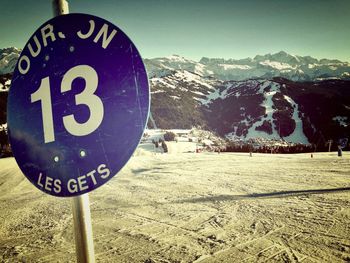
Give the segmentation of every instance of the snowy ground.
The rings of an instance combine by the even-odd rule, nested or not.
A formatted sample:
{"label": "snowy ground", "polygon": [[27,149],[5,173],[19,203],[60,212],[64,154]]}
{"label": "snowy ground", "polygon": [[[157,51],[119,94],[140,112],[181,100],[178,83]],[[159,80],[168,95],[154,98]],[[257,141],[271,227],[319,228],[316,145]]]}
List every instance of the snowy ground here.
{"label": "snowy ground", "polygon": [[[350,154],[346,152],[342,158],[338,158],[335,153],[316,153],[311,160],[310,154],[282,155],[255,154],[251,157],[242,153],[189,153],[155,154],[147,151],[147,147],[135,154],[121,172],[107,184],[90,194],[96,256],[97,262],[288,262],[350,262]],[[0,262],[75,262],[72,226],[71,200],[66,198],[55,198],[40,192],[21,174],[12,158],[0,159]]]}

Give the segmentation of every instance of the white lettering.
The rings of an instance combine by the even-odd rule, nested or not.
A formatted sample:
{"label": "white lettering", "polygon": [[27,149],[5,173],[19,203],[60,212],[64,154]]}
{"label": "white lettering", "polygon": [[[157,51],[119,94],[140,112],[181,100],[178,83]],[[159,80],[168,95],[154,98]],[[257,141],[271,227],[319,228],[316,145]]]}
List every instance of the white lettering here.
{"label": "white lettering", "polygon": [[[53,42],[57,39],[56,38],[53,32],[53,26],[50,24],[46,25],[45,27],[41,28],[41,31],[44,47],[48,46],[47,45],[47,38],[50,37],[52,42]],[[48,32],[45,32],[46,31]]]}
{"label": "white lettering", "polygon": [[57,180],[54,180],[54,189],[55,193],[60,193],[61,191],[61,181],[59,179],[55,179]]}
{"label": "white lettering", "polygon": [[52,191],[52,185],[53,179],[50,177],[46,177],[45,188],[47,191]]}
{"label": "white lettering", "polygon": [[47,143],[55,141],[54,126],[53,122],[52,109],[51,97],[50,82],[49,77],[48,77],[41,79],[41,83],[39,89],[35,92],[31,94],[31,103],[38,101],[41,101],[42,111],[43,128],[44,134],[44,139],[45,143]]}
{"label": "white lettering", "polygon": [[54,179],[48,176],[44,176],[42,175],[44,174],[40,173],[38,178],[37,185],[43,188],[47,191],[59,193],[61,192],[61,181],[58,179]]}
{"label": "white lettering", "polygon": [[103,120],[104,116],[104,108],[102,100],[95,93],[98,87],[98,76],[95,70],[91,66],[85,65],[79,65],[74,67],[67,71],[62,80],[61,87],[61,93],[66,92],[71,90],[73,81],[77,78],[83,78],[85,81],[85,89],[80,93],[75,95],[76,105],[85,105],[89,108],[90,112],[89,118],[86,122],[82,123],[77,122],[73,114],[69,115],[63,117],[64,126],[69,133],[76,136],[84,136],[89,134],[95,131],[99,127]]}
{"label": "white lettering", "polygon": [[85,176],[90,177],[91,177],[92,180],[94,185],[98,184],[97,183],[94,175],[96,172],[96,170],[94,170],[90,172]]}
{"label": "white lettering", "polygon": [[88,187],[86,184],[87,182],[86,180],[86,176],[84,175],[79,177],[78,178],[78,183],[80,191],[83,191],[89,188]]}
{"label": "white lettering", "polygon": [[[91,184],[92,181],[93,185],[97,185],[97,182],[95,174],[98,173],[102,179],[107,179],[110,175],[110,171],[105,164],[100,164],[97,169],[89,172],[85,175],[80,176],[75,179],[72,178],[68,180],[67,185],[68,191],[71,193],[75,193],[87,190]],[[57,193],[61,191],[60,181],[58,184],[57,182]]]}
{"label": "white lettering", "polygon": [[[25,55],[23,55],[19,60],[18,65],[18,69],[20,73],[24,75],[25,74],[29,71],[30,67],[30,62],[29,58]],[[22,62],[25,61],[26,63],[26,68],[23,68],[22,66]]]}
{"label": "white lettering", "polygon": [[110,171],[105,164],[102,164],[98,166],[97,170],[101,177],[101,178],[106,179],[108,176],[109,178],[110,172]]}
{"label": "white lettering", "polygon": [[41,187],[43,187],[43,184],[41,182],[42,177],[42,173],[40,173],[39,176],[37,184]]}
{"label": "white lettering", "polygon": [[108,37],[107,35],[108,33],[108,25],[106,24],[104,24],[96,36],[93,41],[96,43],[97,43],[99,39],[103,36],[102,42],[102,46],[105,50],[117,32],[114,28]]}
{"label": "white lettering", "polygon": [[90,26],[90,27],[89,31],[85,34],[82,33],[81,30],[77,32],[77,34],[81,39],[85,39],[91,36],[94,30],[95,26],[95,22],[93,20],[89,20]]}
{"label": "white lettering", "polygon": [[36,50],[34,53],[31,43],[28,44],[28,46],[30,53],[33,56],[31,57],[35,57],[40,53],[41,49],[41,46],[37,37],[38,36],[34,36],[33,38],[36,45]]}
{"label": "white lettering", "polygon": [[75,179],[70,179],[67,184],[68,190],[71,193],[76,193],[78,190],[77,184]]}

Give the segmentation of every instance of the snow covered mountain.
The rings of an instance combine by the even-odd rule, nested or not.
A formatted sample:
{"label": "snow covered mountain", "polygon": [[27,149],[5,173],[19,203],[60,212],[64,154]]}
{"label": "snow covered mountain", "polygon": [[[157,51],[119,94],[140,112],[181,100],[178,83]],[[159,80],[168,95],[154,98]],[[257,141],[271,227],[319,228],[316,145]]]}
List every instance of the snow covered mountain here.
{"label": "snow covered mountain", "polygon": [[[293,56],[283,52],[240,60],[228,60],[203,58],[198,62],[174,55],[166,58],[146,59],[145,62],[150,80],[152,97],[151,106],[151,112],[157,126],[164,129],[181,128],[188,129],[194,126],[201,126],[233,141],[260,138],[275,140],[283,140],[296,143],[323,143],[330,139],[336,140],[340,137],[349,136],[350,132],[350,67],[349,63],[336,60],[320,60],[310,57]],[[13,48],[0,49],[0,125],[5,124],[6,120],[6,103],[8,90],[11,82],[12,72],[18,58],[20,50]]]}
{"label": "snow covered mountain", "polygon": [[0,132],[2,129],[2,125],[6,123],[6,111],[7,99],[8,91],[10,87],[12,74],[8,73],[6,74],[0,75]]}
{"label": "snow covered mountain", "polygon": [[4,129],[6,121],[6,115],[7,95],[11,84],[12,72],[13,72],[21,51],[14,47],[0,49],[0,132]]}
{"label": "snow covered mountain", "polygon": [[296,81],[316,81],[328,79],[350,79],[350,63],[337,60],[322,59],[320,60],[307,56],[294,56],[282,51],[275,54],[258,55],[253,58],[249,58],[237,60],[233,59],[226,60],[221,58],[208,58],[204,57],[198,62],[175,55],[169,57],[149,59],[145,60],[150,77],[161,77],[174,70],[186,70],[200,75],[206,77],[210,76],[222,80],[242,80],[254,78],[261,78],[270,79],[274,77],[281,77]]}
{"label": "snow covered mountain", "polygon": [[[204,57],[198,62],[177,55],[161,58],[145,59],[145,63],[148,71],[149,77],[161,77],[170,73],[176,70],[186,70],[197,74],[204,77],[213,77],[220,80],[240,80],[256,78],[261,78],[270,79],[274,77],[281,77],[296,81],[318,81],[328,79],[343,79],[350,80],[350,63],[332,59],[323,59],[319,60],[308,56],[301,56],[291,55],[283,51],[274,54],[258,55],[253,58],[239,59],[234,59],[210,58]],[[20,54],[21,50],[13,46],[8,48],[0,49],[0,74],[12,73]]]}
{"label": "snow covered mountain", "polygon": [[13,72],[18,59],[20,54],[21,50],[14,47],[10,47],[8,48],[0,49],[0,75],[4,74],[11,73]]}
{"label": "snow covered mountain", "polygon": [[337,60],[323,59],[319,60],[308,56],[294,56],[282,51],[276,54],[258,55],[253,58],[233,60],[203,58],[198,62],[175,55],[169,57],[150,59],[145,60],[151,83],[152,93],[152,100],[151,111],[158,126],[164,128],[190,128],[194,125],[200,125],[232,140],[247,140],[251,138],[264,138],[276,140],[283,140],[298,143],[317,143],[331,139],[335,140],[350,133],[350,63]]}
{"label": "snow covered mountain", "polygon": [[330,139],[336,140],[340,137],[350,135],[350,81],[342,80],[328,80],[316,82],[295,82],[283,78],[263,79],[254,79],[239,81],[225,81],[203,76],[186,70],[177,70],[161,77],[155,77],[151,78],[152,99],[151,112],[159,128],[190,128],[194,125],[198,125],[213,131],[231,140],[247,140],[253,138],[262,138],[274,140],[282,140],[295,143],[323,143]]}

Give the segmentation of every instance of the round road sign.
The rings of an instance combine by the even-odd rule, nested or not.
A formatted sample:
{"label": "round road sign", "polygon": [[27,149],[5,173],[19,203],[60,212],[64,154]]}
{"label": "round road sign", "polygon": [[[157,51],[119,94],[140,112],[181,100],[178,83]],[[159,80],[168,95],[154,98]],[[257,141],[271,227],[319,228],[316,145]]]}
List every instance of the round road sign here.
{"label": "round road sign", "polygon": [[22,51],[15,69],[8,98],[8,119],[9,135],[13,153],[19,166],[27,178],[39,189],[54,196],[76,196],[92,191],[105,183],[115,175],[127,162],[136,148],[142,136],[148,117],[150,100],[148,80],[143,62],[138,51],[126,34],[113,24],[99,17],[83,14],[69,14],[56,17],[43,24],[31,37]]}

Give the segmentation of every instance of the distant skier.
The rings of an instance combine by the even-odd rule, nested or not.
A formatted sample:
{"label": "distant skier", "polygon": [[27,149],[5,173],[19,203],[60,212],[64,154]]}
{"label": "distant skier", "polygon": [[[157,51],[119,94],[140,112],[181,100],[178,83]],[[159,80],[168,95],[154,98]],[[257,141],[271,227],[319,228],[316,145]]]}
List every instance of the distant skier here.
{"label": "distant skier", "polygon": [[341,157],[342,157],[342,150],[346,147],[348,142],[348,138],[341,138],[340,140],[339,138],[338,145],[338,156]]}
{"label": "distant skier", "polygon": [[168,153],[168,148],[166,143],[164,142],[166,141],[162,141],[161,147],[162,145],[163,151],[164,153]]}
{"label": "distant skier", "polygon": [[338,145],[338,157],[342,157],[342,149],[340,145]]}

